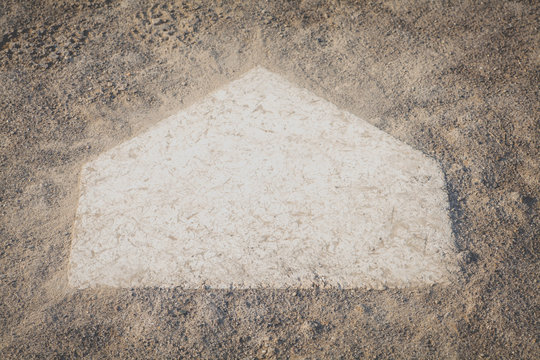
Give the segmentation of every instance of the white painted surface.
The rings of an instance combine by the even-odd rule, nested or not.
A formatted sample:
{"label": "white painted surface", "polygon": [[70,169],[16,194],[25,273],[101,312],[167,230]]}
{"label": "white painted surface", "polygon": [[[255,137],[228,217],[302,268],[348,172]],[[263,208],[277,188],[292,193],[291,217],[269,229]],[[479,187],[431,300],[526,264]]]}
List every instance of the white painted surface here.
{"label": "white painted surface", "polygon": [[200,102],[159,123],[148,131],[110,150],[84,166],[81,174],[80,197],[74,231],[69,279],[71,285],[80,288],[99,285],[124,287],[147,286],[166,286],[233,288],[264,287],[309,287],[314,283],[345,288],[366,287],[396,287],[448,281],[453,270],[453,239],[447,211],[448,202],[442,174],[436,162],[357,117],[261,68],[257,68]]}

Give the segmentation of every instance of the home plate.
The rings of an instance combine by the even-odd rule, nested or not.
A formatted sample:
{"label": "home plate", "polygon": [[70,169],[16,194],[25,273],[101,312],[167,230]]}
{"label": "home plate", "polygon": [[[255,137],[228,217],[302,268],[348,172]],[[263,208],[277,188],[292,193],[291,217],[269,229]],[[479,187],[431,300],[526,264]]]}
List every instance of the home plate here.
{"label": "home plate", "polygon": [[396,287],[449,282],[456,270],[452,231],[447,211],[448,201],[442,173],[437,162],[364,121],[305,90],[262,68],[257,68],[196,104],[162,121],[146,132],[106,152],[82,167],[80,182],[80,196],[75,223],[69,273],[69,285],[78,288],[101,286],[126,287],[147,286],[197,288],[307,288],[315,284],[339,288],[369,288]]}

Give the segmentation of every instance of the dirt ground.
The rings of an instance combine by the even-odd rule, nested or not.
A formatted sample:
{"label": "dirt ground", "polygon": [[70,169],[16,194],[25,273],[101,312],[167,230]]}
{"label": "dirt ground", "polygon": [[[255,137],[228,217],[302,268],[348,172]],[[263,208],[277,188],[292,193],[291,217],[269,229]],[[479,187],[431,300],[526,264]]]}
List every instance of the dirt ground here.
{"label": "dirt ground", "polygon": [[[156,358],[427,359],[539,359],[540,126],[539,122],[540,40],[538,29],[540,10],[537,2],[479,1],[385,1],[381,2],[255,1],[40,1],[0,0],[0,359],[55,358]],[[316,287],[309,290],[195,290],[147,288],[74,290],[66,285],[72,226],[76,210],[78,174],[81,164],[212,91],[258,64],[280,74],[362,118],[441,162],[446,177],[453,226],[462,270],[455,284],[394,290],[344,290]]]}

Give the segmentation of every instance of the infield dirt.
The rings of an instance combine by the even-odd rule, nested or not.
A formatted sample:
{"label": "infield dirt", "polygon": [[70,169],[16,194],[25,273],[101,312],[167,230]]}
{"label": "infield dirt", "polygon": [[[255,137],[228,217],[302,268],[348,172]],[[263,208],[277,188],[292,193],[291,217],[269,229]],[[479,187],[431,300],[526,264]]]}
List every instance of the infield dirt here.
{"label": "infield dirt", "polygon": [[[538,91],[540,63],[538,20],[540,13],[537,2],[419,2],[393,1],[371,3],[299,1],[152,2],[134,1],[1,1],[0,6],[0,358],[324,358],[477,358],[538,359],[539,278],[540,136]],[[452,225],[460,260],[459,278],[451,284],[380,290],[345,290],[317,287],[301,290],[184,290],[180,288],[96,289],[76,290],[67,286],[67,269],[78,195],[77,186],[81,165],[194,102],[256,66],[262,66],[367,121],[400,140],[438,160],[446,177]]]}

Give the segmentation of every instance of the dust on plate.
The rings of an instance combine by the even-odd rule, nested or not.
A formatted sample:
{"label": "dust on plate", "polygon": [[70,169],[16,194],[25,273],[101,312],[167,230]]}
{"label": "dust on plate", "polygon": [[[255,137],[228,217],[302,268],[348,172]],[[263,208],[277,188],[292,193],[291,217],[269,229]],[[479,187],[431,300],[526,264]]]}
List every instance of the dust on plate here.
{"label": "dust on plate", "polygon": [[258,67],[199,102],[162,121],[144,133],[106,152],[83,166],[80,181],[80,198],[75,222],[69,272],[69,285],[79,288],[99,286],[128,287],[147,286],[197,288],[204,286],[216,288],[306,288],[315,284],[345,288],[370,288],[397,287],[450,282],[456,270],[454,247],[443,175],[436,161],[346,111],[262,68]]}

